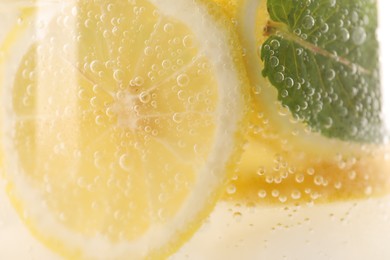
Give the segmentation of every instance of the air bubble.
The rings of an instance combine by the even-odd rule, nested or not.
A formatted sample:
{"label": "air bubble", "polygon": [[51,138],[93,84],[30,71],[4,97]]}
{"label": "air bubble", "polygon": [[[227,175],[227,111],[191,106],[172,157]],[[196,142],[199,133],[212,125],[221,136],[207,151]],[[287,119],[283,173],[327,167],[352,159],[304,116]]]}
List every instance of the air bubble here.
{"label": "air bubble", "polygon": [[173,24],[169,23],[165,24],[163,28],[165,32],[169,33],[172,32],[173,32],[174,28]]}
{"label": "air bubble", "polygon": [[23,23],[24,19],[21,17],[20,16],[17,20],[17,24],[20,25]]}
{"label": "air bubble", "polygon": [[110,32],[108,30],[104,30],[103,33],[103,38],[108,39],[110,36]]}
{"label": "air bubble", "polygon": [[98,68],[99,64],[99,61],[95,60],[94,60],[89,64],[89,68],[93,73],[97,73],[99,72]]}
{"label": "air bubble", "polygon": [[[353,126],[354,127],[351,127],[349,131],[352,136],[356,135],[358,132],[359,131],[357,127]],[[348,115],[348,112],[347,113]]]}
{"label": "air bubble", "polygon": [[98,125],[103,125],[103,117],[99,115],[95,117],[95,123]]}
{"label": "air bubble", "polygon": [[307,173],[310,175],[314,175],[315,171],[313,168],[309,168],[308,170],[307,168]]}
{"label": "air bubble", "polygon": [[270,60],[270,65],[273,67],[277,67],[279,64],[279,59],[277,57],[273,56],[271,56],[269,62]]}
{"label": "air bubble", "polygon": [[282,182],[282,177],[278,176],[274,178],[274,183],[279,184]]}
{"label": "air bubble", "polygon": [[267,196],[267,192],[264,190],[260,190],[258,193],[258,197],[263,199],[264,198]]}
{"label": "air bubble", "polygon": [[122,81],[124,76],[124,72],[121,70],[115,70],[113,74],[113,76],[115,80],[115,81],[120,82]]}
{"label": "air bubble", "polygon": [[320,196],[321,195],[317,192],[313,192],[310,194],[310,198],[314,200],[317,200]]}
{"label": "air bubble", "polygon": [[77,95],[79,99],[83,99],[87,98],[86,91],[84,89],[80,89],[77,94]]}
{"label": "air bubble", "polygon": [[236,219],[234,220],[238,222],[241,221],[242,217],[242,213],[240,212],[234,212],[233,214],[233,218]]}
{"label": "air bubble", "polygon": [[358,94],[359,90],[357,87],[352,87],[351,90],[351,95],[354,97]]}
{"label": "air bubble", "polygon": [[364,191],[364,192],[367,196],[371,195],[373,190],[371,186],[367,186]]}
{"label": "air bubble", "polygon": [[184,47],[189,48],[193,47],[194,45],[194,40],[192,36],[190,35],[188,35],[183,38],[183,43]]}
{"label": "air bubble", "polygon": [[177,78],[177,82],[180,87],[184,87],[184,86],[188,85],[189,81],[190,81],[188,76],[186,75],[188,74],[180,74]]}
{"label": "air bubble", "polygon": [[151,100],[151,94],[147,91],[142,92],[139,96],[139,100],[143,103],[145,104],[150,102]]}
{"label": "air bubble", "polygon": [[229,194],[234,194],[236,191],[236,186],[234,185],[230,185],[226,188],[226,192]]}
{"label": "air bubble", "polygon": [[171,67],[171,61],[166,59],[162,61],[162,67],[165,69],[169,69],[167,68]]}
{"label": "air bubble", "polygon": [[287,201],[287,197],[285,196],[281,196],[280,195],[279,200],[281,203],[285,203]]}
{"label": "air bubble", "polygon": [[109,4],[108,4],[106,9],[108,10],[106,11],[110,11],[109,12],[113,10],[114,5],[111,3]]}
{"label": "air bubble", "polygon": [[303,20],[303,26],[305,29],[309,29],[313,28],[314,24],[315,26],[315,21],[313,17],[309,15],[308,15],[304,17]]}
{"label": "air bubble", "polygon": [[265,178],[266,183],[270,183],[269,184],[274,182],[274,180],[273,176],[268,175],[268,176],[265,177]]}
{"label": "air bubble", "polygon": [[152,48],[149,46],[148,46],[144,48],[144,53],[146,56],[150,56],[153,52],[153,48]]}
{"label": "air bubble", "polygon": [[294,86],[294,80],[292,78],[288,77],[285,79],[286,87],[289,88],[290,88]]}
{"label": "air bubble", "polygon": [[77,16],[78,12],[78,11],[77,7],[73,7],[71,10],[71,13],[73,16]]}
{"label": "air bubble", "polygon": [[284,79],[284,74],[280,72],[277,72],[274,77],[275,81],[278,83],[282,82]]}
{"label": "air bubble", "polygon": [[329,80],[333,80],[335,78],[336,74],[334,70],[332,69],[328,69],[325,74],[326,79]]}
{"label": "air bubble", "polygon": [[264,175],[266,171],[264,167],[259,167],[257,171],[257,174],[260,176]]}
{"label": "air bubble", "polygon": [[157,213],[158,218],[162,221],[165,221],[167,217],[165,212],[164,209],[159,209]]}
{"label": "air bubble", "polygon": [[272,189],[271,195],[274,197],[279,197],[280,193],[279,190],[274,189],[273,191]]}
{"label": "air bubble", "polygon": [[93,23],[92,19],[88,19],[90,18],[86,19],[84,22],[84,26],[87,28],[90,28],[93,24]]}
{"label": "air bubble", "polygon": [[341,189],[342,185],[342,183],[340,182],[336,182],[334,185],[335,189]]}
{"label": "air bubble", "polygon": [[328,129],[332,127],[333,123],[333,119],[330,117],[326,117],[328,118],[325,118],[323,123],[324,127]]}
{"label": "air bubble", "polygon": [[183,121],[183,115],[180,113],[174,113],[172,117],[172,119],[174,122],[179,124],[180,123]]}
{"label": "air bubble", "polygon": [[297,200],[301,198],[301,192],[297,190],[294,190],[293,192],[292,190],[291,197],[292,198],[295,200]]}
{"label": "air bubble", "polygon": [[298,28],[294,30],[294,34],[298,35],[299,37],[301,34],[301,30]]}
{"label": "air bubble", "polygon": [[90,104],[92,107],[96,107],[98,104],[97,97],[95,96],[89,99],[90,103]]}
{"label": "air bubble", "polygon": [[327,33],[329,29],[329,25],[326,23],[324,23],[321,27],[321,32],[323,33]]}
{"label": "air bubble", "polygon": [[185,95],[185,91],[181,90],[180,89],[177,93],[177,95],[178,99],[184,101],[186,99]]}
{"label": "air bubble", "polygon": [[131,166],[130,160],[130,156],[128,154],[124,154],[120,156],[119,161],[119,165],[123,170],[128,171],[130,170]]}
{"label": "air bubble", "polygon": [[316,175],[314,178],[314,184],[318,186],[321,186],[323,183],[323,177],[319,175]]}
{"label": "air bubble", "polygon": [[367,37],[365,29],[362,27],[357,27],[353,29],[352,34],[352,40],[356,45],[360,45],[364,43]]}
{"label": "air bubble", "polygon": [[28,78],[28,79],[33,80],[36,78],[36,74],[37,74],[35,70],[30,72],[29,71]]}
{"label": "air bubble", "polygon": [[23,105],[27,107],[28,106],[31,104],[30,99],[28,97],[24,97],[22,101]]}
{"label": "air bubble", "polygon": [[152,129],[149,125],[144,127],[144,131],[147,133],[149,133],[153,130]]}
{"label": "air bubble", "polygon": [[140,87],[141,86],[144,84],[144,78],[140,76],[136,76],[131,82],[131,85],[134,86]]}
{"label": "air bubble", "polygon": [[279,48],[280,46],[280,42],[279,41],[274,39],[274,41],[273,39],[270,43],[271,47],[275,50]]}
{"label": "air bubble", "polygon": [[355,11],[354,10],[351,14],[351,18],[352,22],[357,23],[359,20],[359,16],[357,12]]}
{"label": "air bubble", "polygon": [[316,90],[314,90],[316,89],[312,87],[308,85],[307,84],[306,92],[305,90],[307,96],[311,96],[310,97],[314,95]]}
{"label": "air bubble", "polygon": [[343,42],[347,42],[350,38],[350,34],[348,30],[344,28],[341,28],[340,31],[340,37]]}

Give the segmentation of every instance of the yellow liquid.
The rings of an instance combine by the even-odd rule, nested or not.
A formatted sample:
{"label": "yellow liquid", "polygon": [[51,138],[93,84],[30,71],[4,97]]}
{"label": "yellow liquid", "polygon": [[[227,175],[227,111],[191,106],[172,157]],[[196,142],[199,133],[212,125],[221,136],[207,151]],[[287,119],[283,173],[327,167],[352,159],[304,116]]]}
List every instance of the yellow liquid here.
{"label": "yellow liquid", "polygon": [[[281,156],[277,151],[269,152],[270,146],[264,145],[269,140],[263,139],[264,143],[258,144],[254,141],[247,146],[241,161],[236,168],[237,173],[226,186],[224,195],[203,225],[189,241],[169,259],[386,259],[390,259],[390,250],[387,245],[390,240],[390,197],[386,194],[389,189],[389,162],[384,149],[378,150],[372,149],[358,158],[354,156],[340,157],[335,153],[331,160],[322,161],[321,155],[317,156],[318,161],[307,163],[307,158],[312,159],[307,153],[292,163],[287,155]],[[5,191],[6,181],[0,180],[0,258],[9,259],[63,259],[52,252],[32,236],[9,201]],[[16,17],[10,17],[11,25]],[[0,41],[6,36],[0,34]],[[255,131],[251,133],[256,137]]]}
{"label": "yellow liquid", "polygon": [[390,255],[388,248],[388,242],[390,238],[390,197],[349,202],[335,202],[331,204],[316,205],[286,206],[277,205],[271,206],[251,206],[220,203],[204,226],[172,259],[214,259],[218,258],[229,259],[351,259],[361,260],[371,258],[376,259],[388,259]]}

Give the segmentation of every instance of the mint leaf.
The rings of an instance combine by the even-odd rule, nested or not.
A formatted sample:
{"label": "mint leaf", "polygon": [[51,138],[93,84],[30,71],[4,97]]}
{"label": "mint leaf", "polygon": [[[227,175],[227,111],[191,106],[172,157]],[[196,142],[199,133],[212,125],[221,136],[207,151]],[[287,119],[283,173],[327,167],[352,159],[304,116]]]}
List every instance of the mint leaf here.
{"label": "mint leaf", "polygon": [[264,63],[263,76],[267,77],[271,83],[278,91],[278,98],[284,106],[288,107],[294,117],[308,124],[312,129],[328,137],[361,142],[380,142],[382,137],[381,106],[381,101],[378,42],[376,38],[377,18],[376,0],[371,0],[268,0],[267,7],[271,19],[263,32],[269,36],[262,46],[260,55]]}

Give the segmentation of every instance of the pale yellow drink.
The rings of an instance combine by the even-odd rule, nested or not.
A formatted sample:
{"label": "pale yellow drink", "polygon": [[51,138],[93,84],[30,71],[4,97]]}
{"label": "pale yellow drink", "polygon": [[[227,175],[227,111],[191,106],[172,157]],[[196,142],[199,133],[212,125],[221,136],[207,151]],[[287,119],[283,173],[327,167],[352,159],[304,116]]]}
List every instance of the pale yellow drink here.
{"label": "pale yellow drink", "polygon": [[[279,42],[268,42],[275,53],[286,40],[340,65],[351,68],[366,81],[370,72],[365,66],[312,44],[298,33],[294,37],[276,14],[288,1],[159,1],[38,1],[34,3],[0,1],[1,26],[0,35],[1,157],[0,228],[0,258],[13,259],[255,259],[389,259],[390,253],[386,243],[390,240],[389,154],[386,137],[379,141],[357,129],[344,135],[330,131],[337,122],[330,122],[328,127],[321,128],[324,121],[316,121],[309,116],[300,120],[292,116],[292,107],[282,107],[280,100],[289,104],[278,78],[271,73],[261,75],[267,60],[288,86],[288,70],[277,71],[283,57],[267,53],[264,47],[269,36],[281,37]],[[350,10],[350,25],[344,24],[348,33],[337,36],[363,47],[362,30],[375,19]],[[313,1],[295,3],[304,9],[321,2],[339,12],[343,5],[354,1]],[[308,31],[322,19],[307,13],[304,25]],[[380,95],[385,126],[388,98],[384,89]],[[376,108],[374,96],[369,102],[362,96],[362,102]],[[333,79],[339,71],[333,70],[328,76]],[[373,5],[370,1],[355,1]]]}

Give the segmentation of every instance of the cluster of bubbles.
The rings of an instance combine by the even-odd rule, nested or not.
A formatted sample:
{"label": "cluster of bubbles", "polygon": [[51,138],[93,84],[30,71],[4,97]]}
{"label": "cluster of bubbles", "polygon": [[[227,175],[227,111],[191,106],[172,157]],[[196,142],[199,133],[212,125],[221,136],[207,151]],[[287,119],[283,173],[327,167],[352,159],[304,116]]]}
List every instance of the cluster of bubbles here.
{"label": "cluster of bubbles", "polygon": [[[302,12],[290,26],[289,32],[276,28],[276,34],[271,36],[259,49],[259,54],[265,62],[264,74],[278,90],[278,97],[282,104],[290,110],[295,118],[308,124],[314,131],[318,131],[327,136],[348,140],[357,140],[364,141],[381,139],[381,121],[380,114],[381,106],[378,63],[378,46],[375,38],[376,16],[371,7],[366,8],[360,3],[355,3],[348,6],[334,2],[329,2],[329,10],[325,8],[317,8],[320,2],[308,1],[304,6],[297,9],[297,13]],[[341,10],[332,11],[336,7]]]}
{"label": "cluster of bubbles", "polygon": [[[257,169],[256,175],[253,172],[251,177],[247,176],[241,177],[239,172],[226,188],[227,197],[247,198],[246,200],[256,204],[260,203],[305,204],[311,204],[317,202],[325,202],[334,200],[361,197],[369,197],[383,189],[386,184],[379,181],[382,177],[383,173],[374,172],[366,167],[364,163],[358,162],[362,159],[354,156],[344,156],[337,154],[331,159],[314,158],[307,153],[302,160],[294,163],[287,155],[283,156],[279,155],[274,156],[274,165],[265,164]],[[242,178],[247,178],[249,183],[241,184]]]}

